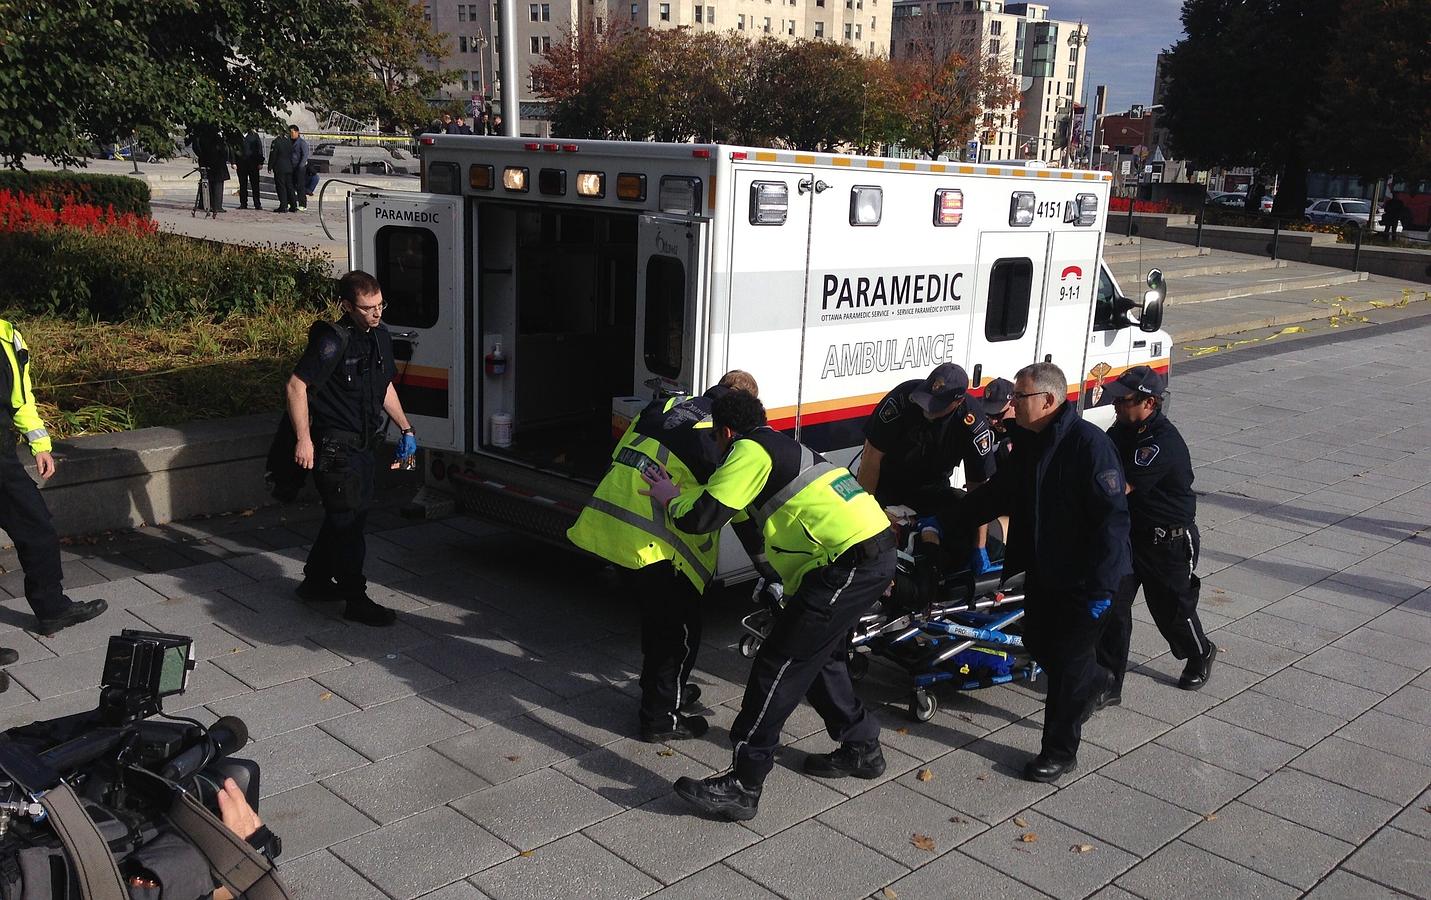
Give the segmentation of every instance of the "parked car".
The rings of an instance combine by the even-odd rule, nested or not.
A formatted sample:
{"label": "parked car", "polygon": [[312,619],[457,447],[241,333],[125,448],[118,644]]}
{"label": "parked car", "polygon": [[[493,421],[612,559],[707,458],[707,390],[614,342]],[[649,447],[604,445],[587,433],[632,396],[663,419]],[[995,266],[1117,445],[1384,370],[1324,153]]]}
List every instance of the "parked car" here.
{"label": "parked car", "polygon": [[[1209,201],[1218,205],[1236,209],[1244,209],[1246,205],[1247,193],[1227,192],[1218,194],[1209,194]],[[1259,204],[1259,210],[1264,213],[1270,213],[1273,205],[1273,196],[1263,196]]]}
{"label": "parked car", "polygon": [[[1310,206],[1305,213],[1307,221],[1317,224],[1340,225],[1350,224],[1358,228],[1365,227],[1371,214],[1371,206],[1369,201],[1357,198],[1332,198],[1318,201]],[[1384,231],[1384,226],[1375,220],[1371,228],[1378,232]]]}

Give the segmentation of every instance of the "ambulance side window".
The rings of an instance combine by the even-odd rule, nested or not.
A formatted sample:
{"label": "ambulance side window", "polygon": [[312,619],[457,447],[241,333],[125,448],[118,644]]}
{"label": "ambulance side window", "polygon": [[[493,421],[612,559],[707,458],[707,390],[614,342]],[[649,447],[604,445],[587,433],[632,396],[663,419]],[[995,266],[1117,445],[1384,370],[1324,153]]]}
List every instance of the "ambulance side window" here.
{"label": "ambulance side window", "polygon": [[1031,295],[1033,266],[1031,260],[1026,258],[996,260],[991,270],[985,324],[986,341],[993,342],[1015,340],[1023,336],[1027,328]]}
{"label": "ambulance side window", "polygon": [[1114,330],[1124,324],[1117,321],[1120,317],[1115,313],[1114,299],[1116,292],[1114,285],[1106,269],[1100,266],[1095,303],[1094,330]]}
{"label": "ambulance side window", "polygon": [[683,354],[685,295],[685,275],[683,263],[675,257],[652,255],[647,262],[644,333],[644,356],[647,369],[653,373],[672,378],[681,374]]}
{"label": "ambulance side window", "polygon": [[374,274],[381,285],[384,301],[387,305],[383,318],[388,324],[424,328],[434,327],[438,319],[438,243],[436,235],[427,229],[402,226],[383,226],[375,234],[376,268]]}

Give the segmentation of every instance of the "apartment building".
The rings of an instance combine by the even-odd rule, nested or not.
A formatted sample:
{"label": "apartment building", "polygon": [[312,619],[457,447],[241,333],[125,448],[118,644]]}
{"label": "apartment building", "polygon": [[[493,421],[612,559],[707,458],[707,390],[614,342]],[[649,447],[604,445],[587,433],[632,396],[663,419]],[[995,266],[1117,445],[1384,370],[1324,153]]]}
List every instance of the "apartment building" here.
{"label": "apartment building", "polygon": [[[688,28],[700,31],[729,30],[755,39],[768,35],[790,40],[805,38],[839,41],[868,56],[887,53],[892,0],[562,0],[517,3],[517,64],[521,75],[517,86],[522,113],[521,134],[549,136],[550,126],[532,80],[531,70],[553,43],[584,27],[605,34],[609,29],[634,26],[661,29]],[[458,3],[445,0],[423,0],[424,14],[436,30],[449,35],[447,67],[461,71],[462,77],[445,87],[454,97],[500,98],[500,6],[492,0]]]}
{"label": "apartment building", "polygon": [[989,66],[1017,80],[1018,100],[1008,107],[984,110],[976,137],[980,142],[980,160],[1040,159],[1056,165],[1060,158],[1060,118],[1073,115],[1075,106],[1082,103],[1088,31],[1086,24],[1049,19],[1048,5],[998,0],[897,0],[892,13],[890,58],[897,60],[931,52],[941,56],[956,52],[985,59]]}

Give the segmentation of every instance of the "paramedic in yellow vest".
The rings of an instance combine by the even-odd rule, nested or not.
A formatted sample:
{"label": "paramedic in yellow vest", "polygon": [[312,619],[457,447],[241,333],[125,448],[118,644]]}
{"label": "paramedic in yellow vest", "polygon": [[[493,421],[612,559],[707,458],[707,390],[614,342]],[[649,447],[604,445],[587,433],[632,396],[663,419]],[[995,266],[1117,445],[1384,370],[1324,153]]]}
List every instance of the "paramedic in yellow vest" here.
{"label": "paramedic in yellow vest", "polygon": [[710,534],[731,521],[759,570],[782,581],[786,598],[754,660],[739,714],[730,730],[735,759],[731,772],[698,780],[684,776],[675,783],[676,793],[709,815],[745,821],[756,815],[763,782],[773,767],[783,725],[804,696],[816,710],[839,747],[832,753],[806,756],[804,772],[820,777],[878,778],[885,770],[877,722],[855,695],[847,663],[848,633],[889,587],[895,571],[895,539],[883,509],[846,468],[833,465],[797,441],[768,427],[763,407],[754,396],[734,392],[714,401],[712,418],[718,441],[728,449],[723,462],[700,491],[687,490],[659,470],[646,476],[652,498],[665,505],[673,527],[689,534]]}
{"label": "paramedic in yellow vest", "polygon": [[[60,544],[47,507],[35,484],[19,458],[16,446],[9,452],[0,452],[0,525],[15,545],[24,576],[25,596],[38,620],[38,632],[51,635],[61,629],[99,616],[108,608],[103,598],[77,603],[63,594]],[[50,437],[37,411],[31,383],[30,353],[21,335],[10,322],[0,318],[0,341],[4,350],[4,365],[0,365],[0,391],[7,398],[14,427],[26,440],[41,480],[48,480],[56,470]],[[17,657],[13,650],[0,648],[0,665],[13,663]]]}
{"label": "paramedic in yellow vest", "polygon": [[639,724],[642,741],[659,742],[701,737],[709,725],[703,717],[691,714],[701,709],[699,688],[689,681],[700,644],[702,619],[699,601],[715,571],[718,557],[718,533],[690,535],[670,530],[663,511],[643,491],[647,487],[640,470],[664,465],[693,493],[717,469],[723,449],[717,445],[709,416],[714,399],[734,390],[756,395],[758,386],[749,374],[736,370],[723,376],[717,386],[700,396],[683,400],[676,398],[654,400],[627,429],[614,452],[610,468],[568,535],[573,544],[628,571],[629,589],[640,603],[643,659]]}

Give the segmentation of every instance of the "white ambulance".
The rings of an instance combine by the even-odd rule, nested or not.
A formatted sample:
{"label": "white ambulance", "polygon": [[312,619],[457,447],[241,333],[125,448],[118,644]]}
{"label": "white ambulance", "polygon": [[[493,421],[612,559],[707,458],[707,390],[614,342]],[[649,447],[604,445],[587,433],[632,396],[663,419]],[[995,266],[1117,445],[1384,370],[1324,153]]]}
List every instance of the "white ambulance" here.
{"label": "white ambulance", "polygon": [[[425,501],[448,495],[479,516],[545,536],[560,537],[606,469],[616,433],[658,391],[700,393],[731,368],[753,373],[772,424],[843,464],[861,447],[863,421],[888,390],[945,362],[960,363],[978,386],[1037,360],[1053,360],[1070,376],[1069,396],[1104,425],[1112,421],[1101,386],[1132,365],[1168,369],[1170,340],[1161,327],[1163,285],[1155,270],[1142,297],[1128,301],[1100,259],[1110,186],[1108,174],[997,164],[958,164],[705,145],[424,135],[423,192],[353,193],[348,198],[350,264],[380,279],[399,362],[397,390],[427,454]],[[721,576],[742,574],[749,565],[733,539],[722,549]]]}

